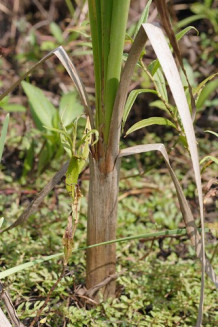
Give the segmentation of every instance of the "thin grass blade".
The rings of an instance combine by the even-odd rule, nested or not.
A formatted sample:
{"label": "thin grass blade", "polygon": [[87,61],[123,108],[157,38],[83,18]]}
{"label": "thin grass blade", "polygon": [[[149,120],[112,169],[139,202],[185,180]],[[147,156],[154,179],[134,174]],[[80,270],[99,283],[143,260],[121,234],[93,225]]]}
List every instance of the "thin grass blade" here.
{"label": "thin grass blade", "polygon": [[[143,239],[148,240],[157,238],[162,237],[164,237],[176,235],[186,235],[186,229],[177,229],[173,230],[168,230],[149,233],[126,237],[104,242],[99,243],[84,247],[73,250],[72,253],[77,253],[75,252],[82,251],[87,250],[87,249],[109,244],[116,243],[124,242],[132,240]],[[58,253],[48,256],[46,256],[42,258],[34,260],[28,262],[14,267],[6,270],[2,272],[0,272],[0,278],[3,279],[18,272],[23,270],[28,269],[37,264],[43,263],[43,262],[61,257],[65,253]],[[210,229],[206,229],[207,232]]]}

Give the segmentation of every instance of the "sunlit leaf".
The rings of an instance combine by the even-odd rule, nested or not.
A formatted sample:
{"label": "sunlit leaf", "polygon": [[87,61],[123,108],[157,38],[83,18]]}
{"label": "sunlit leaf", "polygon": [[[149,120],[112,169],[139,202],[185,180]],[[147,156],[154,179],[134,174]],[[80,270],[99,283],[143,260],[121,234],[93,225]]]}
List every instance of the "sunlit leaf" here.
{"label": "sunlit leaf", "polygon": [[38,87],[34,86],[24,81],[21,83],[31,105],[31,113],[35,123],[38,129],[43,130],[44,130],[43,125],[45,125],[51,128],[53,126],[52,121],[54,116],[56,112],[56,109],[46,97],[42,91]]}
{"label": "sunlit leaf", "polygon": [[165,118],[161,117],[150,117],[152,118],[145,119],[138,122],[131,127],[126,133],[126,135],[127,135],[133,132],[142,128],[147,127],[153,125],[157,125],[170,126],[176,128],[176,126],[169,120]]}

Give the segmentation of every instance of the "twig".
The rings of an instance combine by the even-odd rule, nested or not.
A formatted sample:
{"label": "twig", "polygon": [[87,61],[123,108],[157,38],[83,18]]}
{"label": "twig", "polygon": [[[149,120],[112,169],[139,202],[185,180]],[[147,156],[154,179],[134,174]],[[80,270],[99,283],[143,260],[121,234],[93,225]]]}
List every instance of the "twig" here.
{"label": "twig", "polygon": [[[25,327],[19,320],[18,316],[15,309],[11,299],[8,293],[5,289],[2,283],[0,281],[0,297],[4,303],[9,316],[11,321],[15,327]],[[6,327],[5,325],[4,327]]]}
{"label": "twig", "polygon": [[107,285],[108,284],[112,281],[116,279],[120,275],[116,273],[111,275],[110,275],[101,282],[93,287],[86,291],[85,296],[90,297],[88,298],[92,298],[99,290],[100,289]]}

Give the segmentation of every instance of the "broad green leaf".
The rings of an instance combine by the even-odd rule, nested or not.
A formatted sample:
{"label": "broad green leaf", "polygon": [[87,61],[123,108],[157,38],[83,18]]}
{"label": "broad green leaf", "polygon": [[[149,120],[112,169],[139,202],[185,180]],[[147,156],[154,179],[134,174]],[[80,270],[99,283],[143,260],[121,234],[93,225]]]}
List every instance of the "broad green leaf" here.
{"label": "broad green leaf", "polygon": [[146,5],[144,10],[143,11],[143,12],[136,26],[134,35],[133,39],[134,37],[134,40],[142,24],[147,22],[148,17],[149,13],[149,11],[152,0],[149,0]]}
{"label": "broad green leaf", "polygon": [[1,163],[2,155],[3,151],[6,138],[8,128],[9,120],[9,116],[10,118],[9,114],[7,114],[4,120],[1,132],[0,141],[0,161]]}
{"label": "broad green leaf", "polygon": [[74,83],[77,90],[79,94],[85,109],[85,111],[90,120],[90,122],[93,129],[94,127],[94,123],[93,114],[90,107],[89,102],[88,96],[85,88],[81,80],[75,67],[66,52],[63,47],[60,46],[55,50],[52,52],[56,55],[63,65]]}
{"label": "broad green leaf", "polygon": [[207,99],[208,101],[211,95],[218,87],[218,79],[216,79],[209,82],[205,86],[202,90],[197,100],[196,105],[197,109],[201,109],[204,105]]}
{"label": "broad green leaf", "polygon": [[132,91],[131,91],[127,99],[126,104],[124,109],[123,118],[122,128],[123,128],[125,124],[130,111],[131,110],[134,103],[138,95],[142,93],[151,93],[156,94],[158,93],[154,90],[148,89],[137,89]]}
{"label": "broad green leaf", "polygon": [[50,28],[50,32],[52,33],[55,38],[59,43],[63,43],[64,41],[64,40],[61,29],[60,28],[55,22],[51,22],[49,28]]}
{"label": "broad green leaf", "polygon": [[56,111],[55,107],[51,104],[51,102],[46,98],[44,94],[38,87],[34,86],[24,81],[21,83],[31,105],[31,111],[34,121],[36,125],[39,130],[44,130],[44,125],[45,125],[51,128],[53,126],[52,122],[54,114],[55,116]]}
{"label": "broad green leaf", "polygon": [[169,120],[165,118],[161,117],[150,117],[152,118],[145,119],[140,121],[135,124],[126,132],[126,136],[131,133],[142,128],[153,125],[159,125],[170,126],[176,128],[176,126]]}
{"label": "broad green leaf", "polygon": [[78,117],[84,113],[84,109],[77,99],[77,94],[74,92],[69,92],[71,93],[64,94],[61,98],[60,103],[59,114],[62,122],[64,126],[67,126],[71,124],[74,119]]}
{"label": "broad green leaf", "polygon": [[70,195],[74,198],[74,196],[75,188],[78,182],[79,175],[81,171],[81,168],[84,163],[84,159],[73,157],[72,157],[71,161],[70,161],[66,175],[66,179],[65,184],[66,182],[66,188]]}

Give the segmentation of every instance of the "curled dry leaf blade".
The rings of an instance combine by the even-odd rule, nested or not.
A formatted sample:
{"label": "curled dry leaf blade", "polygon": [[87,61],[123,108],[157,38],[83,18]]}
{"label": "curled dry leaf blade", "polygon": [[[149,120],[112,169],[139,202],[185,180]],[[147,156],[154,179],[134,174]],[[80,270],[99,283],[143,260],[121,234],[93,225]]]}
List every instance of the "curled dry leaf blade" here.
{"label": "curled dry leaf blade", "polygon": [[159,60],[173,96],[175,102],[183,125],[187,140],[191,157],[193,167],[194,171],[198,194],[202,232],[202,246],[200,254],[201,254],[202,267],[201,290],[201,295],[198,318],[197,325],[198,326],[202,325],[201,324],[203,313],[204,284],[205,250],[204,222],[202,189],[200,171],[199,161],[197,148],[194,130],[192,120],[187,101],[183,87],[177,67],[169,47],[163,33],[161,29],[151,24],[144,24],[143,27]]}
{"label": "curled dry leaf blade", "polygon": [[94,128],[94,122],[92,113],[89,104],[88,96],[84,86],[81,80],[75,67],[66,52],[62,46],[61,46],[54,50],[54,53],[58,58],[61,62],[63,66],[64,66],[75,85],[77,90],[79,93],[82,101],[85,107],[86,113],[89,117],[90,119],[91,127]]}

